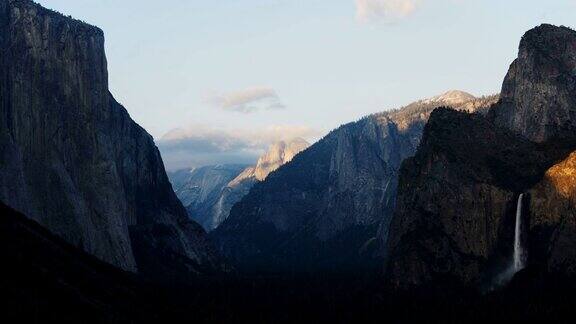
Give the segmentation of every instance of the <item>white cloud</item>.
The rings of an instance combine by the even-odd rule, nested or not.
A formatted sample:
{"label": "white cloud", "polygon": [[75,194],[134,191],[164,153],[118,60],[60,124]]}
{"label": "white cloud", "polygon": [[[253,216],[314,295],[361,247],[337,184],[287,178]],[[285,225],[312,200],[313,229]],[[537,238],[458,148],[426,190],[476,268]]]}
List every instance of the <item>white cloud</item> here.
{"label": "white cloud", "polygon": [[247,113],[263,110],[283,109],[285,108],[275,90],[269,87],[251,87],[243,90],[226,93],[217,93],[213,92],[207,95],[205,101],[214,106],[226,110]]}
{"label": "white cloud", "polygon": [[419,4],[419,0],[356,0],[356,17],[358,21],[365,23],[377,21],[394,22],[400,19],[407,17],[416,11]]}
{"label": "white cloud", "polygon": [[241,129],[232,130],[207,127],[200,125],[193,125],[186,128],[175,129],[163,136],[157,143],[162,155],[167,170],[174,170],[189,167],[195,167],[204,165],[233,163],[252,164],[267,149],[269,145],[280,140],[288,140],[298,137],[303,138],[312,142],[320,136],[320,132],[309,127],[298,125],[277,125],[255,130]]}

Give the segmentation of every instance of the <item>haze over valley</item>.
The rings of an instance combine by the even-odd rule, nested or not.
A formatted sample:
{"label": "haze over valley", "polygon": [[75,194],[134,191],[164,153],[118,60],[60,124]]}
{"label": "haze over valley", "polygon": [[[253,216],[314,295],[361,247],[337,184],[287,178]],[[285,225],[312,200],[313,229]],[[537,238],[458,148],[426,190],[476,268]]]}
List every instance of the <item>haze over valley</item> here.
{"label": "haze over valley", "polygon": [[576,31],[573,27],[576,5],[572,0],[507,2],[438,0],[272,1],[136,1],[0,0],[0,319],[5,323],[86,322],[94,323],[397,322],[569,322],[576,314]]}

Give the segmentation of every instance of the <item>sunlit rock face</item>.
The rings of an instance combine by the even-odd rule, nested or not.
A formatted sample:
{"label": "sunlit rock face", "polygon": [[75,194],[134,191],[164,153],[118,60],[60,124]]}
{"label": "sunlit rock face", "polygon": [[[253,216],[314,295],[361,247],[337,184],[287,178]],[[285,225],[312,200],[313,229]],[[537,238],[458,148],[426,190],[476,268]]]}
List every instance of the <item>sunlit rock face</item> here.
{"label": "sunlit rock face", "polygon": [[405,162],[401,172],[397,206],[386,247],[389,257],[386,267],[388,282],[397,287],[405,288],[433,283],[476,285],[491,285],[513,262],[514,235],[518,196],[524,192],[523,208],[521,228],[528,265],[572,274],[576,268],[576,255],[572,248],[576,242],[576,227],[574,223],[575,200],[574,151],[576,147],[576,135],[574,131],[576,94],[574,90],[574,65],[576,33],[568,28],[543,25],[526,33],[522,40],[518,58],[512,65],[504,83],[500,102],[492,106],[486,116],[468,115],[445,109],[435,111],[430,119],[422,142],[415,157]]}
{"label": "sunlit rock face", "polygon": [[131,119],[127,112],[109,93],[106,57],[104,53],[104,35],[100,29],[45,9],[31,1],[5,0],[0,2],[0,152],[0,200],[38,222],[66,240],[103,260],[126,270],[146,273],[174,269],[176,264],[166,264],[167,260],[183,260],[189,270],[194,272],[219,266],[219,262],[199,225],[189,220],[183,207],[171,189],[161,158],[151,136]]}
{"label": "sunlit rock face", "polygon": [[576,273],[576,235],[576,152],[573,153],[547,170],[545,175],[541,182],[529,191],[532,198],[530,206],[530,248],[534,261],[544,264],[551,271],[559,271],[567,273]]}
{"label": "sunlit rock face", "polygon": [[247,180],[262,181],[272,172],[276,170],[281,166],[291,161],[296,155],[310,146],[308,142],[300,138],[296,138],[288,141],[279,141],[271,145],[268,149],[266,153],[259,158],[256,165],[247,168],[229,183],[230,188],[236,186]]}
{"label": "sunlit rock face", "polygon": [[211,234],[220,250],[240,268],[255,271],[355,271],[363,267],[371,266],[380,256],[375,247],[378,243],[378,232],[387,233],[389,221],[395,206],[398,170],[403,160],[413,155],[419,143],[425,123],[433,109],[448,104],[447,97],[457,109],[472,110],[486,108],[497,101],[497,96],[479,98],[460,92],[452,91],[434,99],[418,101],[403,108],[369,116],[358,121],[341,126],[295,157],[292,161],[271,174],[263,181],[254,185],[249,194],[234,206],[228,219]]}
{"label": "sunlit rock face", "polygon": [[254,177],[259,181],[263,181],[272,172],[293,159],[295,155],[308,148],[311,145],[303,139],[298,138],[288,142],[282,141],[273,144],[265,154],[261,157],[260,157],[254,170]]}

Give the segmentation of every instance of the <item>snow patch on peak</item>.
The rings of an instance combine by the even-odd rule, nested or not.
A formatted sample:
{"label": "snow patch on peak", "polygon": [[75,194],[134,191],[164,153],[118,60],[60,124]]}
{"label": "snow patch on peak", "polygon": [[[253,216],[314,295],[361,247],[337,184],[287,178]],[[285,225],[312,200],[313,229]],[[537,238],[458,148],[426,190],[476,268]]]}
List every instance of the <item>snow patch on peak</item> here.
{"label": "snow patch on peak", "polygon": [[478,99],[473,95],[464,91],[456,90],[450,90],[438,96],[433,97],[424,101],[424,103],[444,103],[450,105],[460,105],[473,100]]}

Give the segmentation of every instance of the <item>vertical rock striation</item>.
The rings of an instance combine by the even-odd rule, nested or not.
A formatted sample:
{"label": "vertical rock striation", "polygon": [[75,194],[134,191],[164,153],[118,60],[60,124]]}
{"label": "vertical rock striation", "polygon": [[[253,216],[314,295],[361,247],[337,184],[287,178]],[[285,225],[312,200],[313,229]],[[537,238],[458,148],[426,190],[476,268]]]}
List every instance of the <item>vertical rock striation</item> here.
{"label": "vertical rock striation", "polygon": [[0,200],[38,222],[66,240],[103,260],[126,270],[146,272],[150,269],[161,269],[163,260],[187,259],[189,270],[215,267],[219,264],[201,228],[187,218],[185,210],[172,191],[158,151],[150,135],[133,121],[123,107],[116,102],[108,90],[107,65],[104,50],[104,35],[100,29],[66,17],[26,0],[1,0],[0,8]]}

